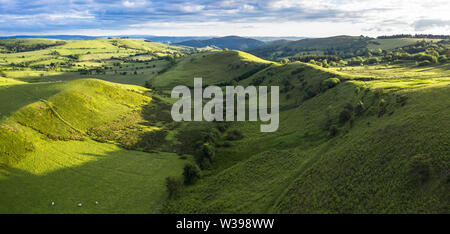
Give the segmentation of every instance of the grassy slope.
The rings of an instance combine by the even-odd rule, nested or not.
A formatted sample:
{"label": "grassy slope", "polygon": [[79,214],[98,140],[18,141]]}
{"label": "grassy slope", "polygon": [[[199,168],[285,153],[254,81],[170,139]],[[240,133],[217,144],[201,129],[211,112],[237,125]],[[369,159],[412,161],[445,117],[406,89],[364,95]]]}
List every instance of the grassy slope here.
{"label": "grassy slope", "polygon": [[[2,213],[151,213],[159,206],[161,201],[166,198],[165,183],[166,176],[178,176],[184,163],[176,155],[168,153],[155,153],[151,154],[137,151],[124,150],[114,145],[89,141],[69,141],[67,142],[51,142],[41,143],[34,153],[17,167],[0,167],[0,188],[7,193],[2,193],[0,211]],[[46,173],[36,174],[29,170],[40,170],[45,166]],[[55,207],[50,206],[52,201],[56,203]],[[83,207],[77,207],[77,203],[82,203]],[[98,206],[94,203],[98,201]]]}
{"label": "grassy slope", "polygon": [[[331,70],[303,65],[299,63],[269,68],[242,82],[249,84],[255,79],[264,80],[261,84],[279,83],[288,78],[296,87],[281,95],[280,105],[291,108],[281,112],[279,131],[269,134],[259,133],[259,123],[235,123],[232,128],[241,130],[246,137],[229,148],[219,148],[215,167],[196,185],[189,187],[179,198],[171,200],[166,204],[163,212],[172,213],[331,213],[337,212],[354,213],[368,213],[449,212],[448,208],[450,148],[448,140],[450,126],[448,122],[449,74],[441,69],[438,81],[424,84],[406,84],[400,79],[389,80],[359,81],[355,74],[337,73]],[[325,79],[332,76],[350,80],[328,90],[319,92],[317,96],[305,100],[303,86],[313,86]],[[360,101],[364,102],[364,113],[349,123],[339,124],[339,114],[347,103],[355,105]],[[326,125],[328,119],[338,127],[338,136],[330,138]],[[407,104],[403,107],[399,97],[407,97]],[[390,89],[379,90],[380,84],[388,85]],[[302,72],[293,72],[300,68]],[[293,97],[287,99],[288,94]]]}
{"label": "grassy slope", "polygon": [[427,39],[407,38],[398,38],[394,39],[375,39],[370,41],[368,46],[366,46],[370,49],[377,49],[379,48],[383,50],[391,50],[397,48],[404,47],[410,45],[412,45],[424,40],[429,41],[439,41],[439,39]]}
{"label": "grassy slope", "polygon": [[250,53],[254,54],[261,57],[275,57],[279,55],[284,51],[288,50],[290,56],[296,55],[298,53],[302,52],[307,51],[313,54],[322,54],[324,50],[331,48],[361,48],[366,46],[367,44],[366,40],[359,37],[347,36],[335,36],[337,37],[322,38],[318,38],[304,39],[296,41],[277,41],[273,42],[261,47],[250,51]]}
{"label": "grassy slope", "polygon": [[176,65],[166,72],[158,76],[151,80],[153,86],[159,89],[170,89],[178,85],[184,85],[193,86],[193,77],[203,77],[203,84],[216,84],[234,79],[248,72],[262,69],[271,62],[263,60],[247,53],[238,51],[220,51],[218,52],[212,52],[196,54],[182,58]]}
{"label": "grassy slope", "polygon": [[[250,51],[250,53],[266,58],[274,58],[294,56],[299,56],[303,53],[314,54],[323,54],[328,49],[334,49],[339,50],[351,48],[359,49],[360,48],[366,48],[374,50],[379,49],[386,50],[388,51],[397,48],[415,44],[424,40],[424,39],[407,38],[387,39],[372,39],[349,36],[336,36],[338,37],[318,38],[304,39],[296,41],[276,41],[256,49]],[[435,39],[425,39],[428,41],[440,41]]]}
{"label": "grassy slope", "polygon": [[[166,196],[164,182],[166,177],[179,175],[184,164],[176,155],[169,153],[147,153],[122,149],[113,144],[93,142],[85,132],[90,129],[112,121],[131,111],[140,109],[142,105],[149,102],[151,98],[142,94],[146,89],[140,87],[115,84],[98,80],[87,79],[61,83],[25,84],[3,87],[0,93],[2,116],[0,124],[0,159],[1,163],[0,176],[0,189],[9,193],[2,193],[0,212],[5,213],[151,213]],[[77,202],[85,204],[82,208],[76,207]],[[50,206],[51,201],[56,201],[56,207]],[[100,205],[94,205],[97,200]]]}

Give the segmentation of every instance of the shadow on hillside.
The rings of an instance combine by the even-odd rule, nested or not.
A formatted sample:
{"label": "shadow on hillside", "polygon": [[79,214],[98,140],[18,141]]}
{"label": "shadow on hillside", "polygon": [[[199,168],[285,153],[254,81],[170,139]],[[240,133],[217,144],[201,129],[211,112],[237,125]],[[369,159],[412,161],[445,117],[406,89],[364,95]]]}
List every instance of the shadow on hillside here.
{"label": "shadow on hillside", "polygon": [[[141,152],[124,150],[118,150],[101,155],[90,153],[81,153],[82,155],[95,156],[99,160],[87,162],[79,166],[69,167],[50,172],[44,175],[35,175],[23,170],[4,166],[0,166],[0,213],[149,213],[166,197],[165,178],[169,176],[177,176],[181,173],[182,163],[175,155],[167,154],[149,154]],[[77,207],[78,203],[82,203],[82,207]],[[55,205],[50,204],[54,201]]]}
{"label": "shadow on hillside", "polygon": [[25,106],[38,101],[41,99],[47,99],[61,91],[61,88],[56,85],[59,83],[43,83],[41,84],[22,84],[7,86],[0,87],[0,117],[3,115],[7,115]]}

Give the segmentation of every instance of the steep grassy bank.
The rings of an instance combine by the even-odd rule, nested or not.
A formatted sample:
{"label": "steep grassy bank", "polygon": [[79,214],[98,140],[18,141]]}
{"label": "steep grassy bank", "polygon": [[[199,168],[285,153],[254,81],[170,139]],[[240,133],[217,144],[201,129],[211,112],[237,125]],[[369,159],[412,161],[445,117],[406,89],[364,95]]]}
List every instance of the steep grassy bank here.
{"label": "steep grassy bank", "polygon": [[[188,187],[180,196],[167,202],[162,212],[169,213],[401,213],[448,213],[450,147],[448,139],[450,127],[447,120],[449,116],[449,79],[443,78],[435,82],[416,84],[405,84],[403,80],[361,79],[352,75],[312,66],[295,63],[271,67],[245,80],[243,84],[256,84],[261,85],[280,84],[282,108],[279,131],[269,134],[259,133],[259,123],[233,123],[230,130],[235,129],[242,131],[245,139],[232,142],[232,148],[218,148],[214,166],[198,184]],[[439,77],[448,77],[445,73]]]}

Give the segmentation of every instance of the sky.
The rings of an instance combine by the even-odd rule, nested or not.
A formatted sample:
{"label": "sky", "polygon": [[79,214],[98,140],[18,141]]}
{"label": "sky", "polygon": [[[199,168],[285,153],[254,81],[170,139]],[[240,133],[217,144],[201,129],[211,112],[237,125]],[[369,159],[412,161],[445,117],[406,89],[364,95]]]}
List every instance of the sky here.
{"label": "sky", "polygon": [[116,35],[198,36],[223,36],[227,35],[250,36],[279,36],[322,37],[340,35],[360,35],[373,36],[405,33],[450,34],[450,0],[444,0],[400,0],[396,1],[390,0],[195,0],[189,1],[169,0],[23,0],[0,0],[0,36],[23,35],[54,35],[58,34],[99,36]]}

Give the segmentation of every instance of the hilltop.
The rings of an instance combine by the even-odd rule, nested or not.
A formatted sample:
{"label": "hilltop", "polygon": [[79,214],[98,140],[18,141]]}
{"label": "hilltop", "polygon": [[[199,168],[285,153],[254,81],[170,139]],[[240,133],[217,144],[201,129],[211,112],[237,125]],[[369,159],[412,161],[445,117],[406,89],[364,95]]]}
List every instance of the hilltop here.
{"label": "hilltop", "polygon": [[170,90],[177,85],[184,85],[193,86],[193,77],[203,77],[203,83],[209,85],[216,84],[223,84],[232,82],[236,83],[262,70],[271,64],[271,62],[259,58],[247,53],[239,51],[212,51],[208,52],[195,54],[178,59],[172,67],[163,73],[149,80],[151,87],[159,89],[159,90],[164,89]]}

